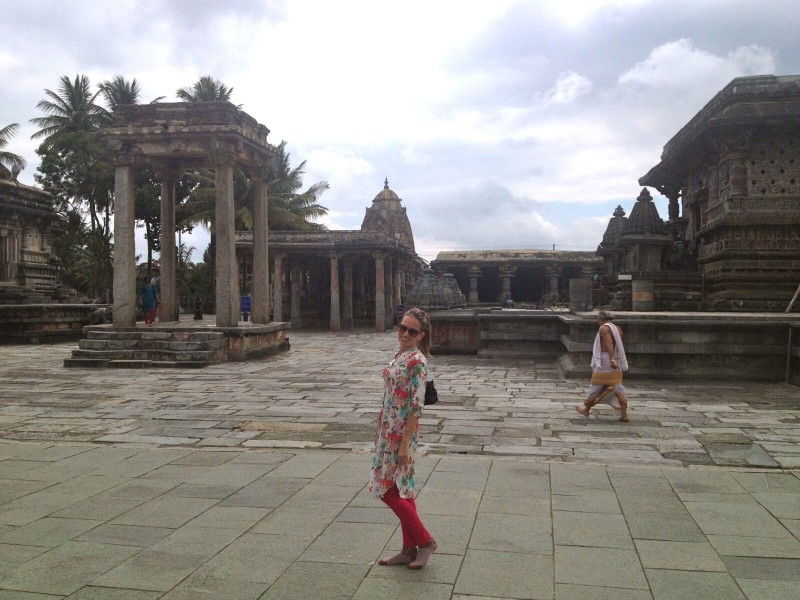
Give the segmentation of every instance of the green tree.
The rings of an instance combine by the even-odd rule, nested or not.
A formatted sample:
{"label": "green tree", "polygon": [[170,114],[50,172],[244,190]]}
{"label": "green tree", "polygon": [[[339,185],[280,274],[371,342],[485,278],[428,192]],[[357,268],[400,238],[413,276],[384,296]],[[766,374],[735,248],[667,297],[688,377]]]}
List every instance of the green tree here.
{"label": "green tree", "polygon": [[113,169],[108,160],[106,147],[99,140],[97,134],[103,126],[110,122],[110,113],[94,102],[100,92],[92,93],[88,77],[78,74],[73,82],[66,76],[61,77],[58,93],[45,89],[46,98],[40,101],[36,106],[46,114],[30,121],[41,128],[31,137],[44,138],[37,151],[42,160],[35,178],[42,187],[53,195],[57,211],[70,221],[79,218],[85,227],[72,227],[76,249],[85,251],[83,256],[74,256],[61,245],[62,255],[57,257],[68,274],[72,269],[87,270],[81,275],[73,272],[70,283],[91,294],[101,295],[112,288],[112,240],[111,221],[113,209]]}
{"label": "green tree", "polygon": [[15,179],[17,173],[26,166],[26,162],[22,156],[3,150],[8,144],[11,138],[17,131],[19,126],[16,122],[0,129],[0,179]]}
{"label": "green tree", "polygon": [[269,212],[269,223],[270,229],[279,230],[325,230],[324,226],[313,221],[327,214],[328,209],[318,203],[319,197],[330,187],[327,181],[316,182],[302,192],[306,161],[302,161],[297,167],[291,168],[291,155],[286,150],[286,141],[282,141],[276,148],[278,157],[276,177],[268,182]]}
{"label": "green tree", "polygon": [[[134,185],[135,191],[134,206],[135,216],[138,226],[145,228],[145,237],[147,244],[147,254],[148,274],[152,272],[153,258],[153,251],[160,251],[161,246],[160,241],[161,236],[160,221],[160,202],[161,186],[152,167],[147,166],[135,167],[134,176]],[[98,87],[105,100],[106,105],[111,114],[119,105],[140,105],[141,87],[136,79],[127,80],[124,76],[117,75],[113,79],[102,82]],[[161,100],[164,96],[151,100],[151,104],[156,103]]]}
{"label": "green tree", "polygon": [[[105,81],[99,85],[100,91],[105,99],[107,107],[111,112],[119,105],[140,104],[141,88],[140,84],[135,78],[131,80],[127,80],[123,76],[117,75],[113,79]],[[158,103],[165,96],[160,96],[151,101],[150,104]]]}
{"label": "green tree", "polygon": [[[330,187],[326,181],[315,183],[302,192],[306,161],[302,161],[296,168],[291,168],[291,155],[286,150],[286,142],[282,141],[276,148],[278,154],[276,176],[267,182],[269,226],[271,230],[325,230],[324,226],[312,221],[327,214],[327,209],[318,203],[318,198]],[[192,226],[204,225],[213,233],[213,228],[215,209],[215,180],[213,171],[202,170],[188,175],[191,182],[191,191],[188,199],[182,209],[180,222]],[[252,230],[253,224],[252,201],[252,182],[241,169],[234,169],[234,196],[236,225],[246,230]]]}
{"label": "green tree", "polygon": [[233,92],[233,88],[229,88],[220,81],[209,75],[202,77],[190,87],[179,88],[175,93],[180,100],[188,102],[229,101]]}
{"label": "green tree", "polygon": [[37,108],[45,113],[45,116],[33,118],[31,122],[41,128],[32,137],[33,139],[44,138],[44,144],[49,145],[55,142],[57,136],[64,133],[96,131],[111,120],[111,114],[104,108],[95,103],[100,90],[92,94],[89,78],[84,75],[76,75],[75,80],[71,82],[67,75],[60,77],[60,84],[57,92],[45,88],[46,98],[37,103]]}

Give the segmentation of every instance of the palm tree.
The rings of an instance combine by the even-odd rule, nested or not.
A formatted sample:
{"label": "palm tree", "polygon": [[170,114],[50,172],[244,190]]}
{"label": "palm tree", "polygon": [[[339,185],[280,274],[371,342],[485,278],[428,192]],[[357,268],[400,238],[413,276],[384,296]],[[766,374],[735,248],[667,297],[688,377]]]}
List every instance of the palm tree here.
{"label": "palm tree", "polygon": [[179,99],[186,102],[228,101],[233,93],[233,88],[229,88],[220,81],[209,75],[202,77],[190,87],[185,87],[177,90],[176,94]]}
{"label": "palm tree", "polygon": [[19,127],[18,123],[13,123],[1,129],[0,130],[0,179],[15,179],[16,174],[26,166],[26,161],[19,155],[3,150],[7,145],[13,135],[15,134]]}
{"label": "palm tree", "polygon": [[121,76],[117,76],[109,81],[105,81],[98,86],[105,99],[109,110],[113,111],[118,105],[131,104],[138,104],[141,91],[140,85],[135,78],[129,81]]}
{"label": "palm tree", "polygon": [[[305,160],[295,168],[291,168],[291,155],[286,150],[286,142],[282,141],[276,148],[277,156],[277,172],[275,177],[267,182],[268,202],[268,221],[271,230],[325,230],[324,226],[312,221],[327,214],[327,208],[318,204],[318,198],[330,187],[327,181],[315,183],[302,192]],[[182,215],[178,219],[179,225],[188,226],[204,225],[213,233],[215,202],[215,181],[213,171],[198,171],[187,175],[191,183],[192,190],[186,203],[181,206]],[[252,202],[252,182],[241,169],[234,169],[234,190],[235,216],[237,223],[247,230],[252,230],[253,225]]]}
{"label": "palm tree", "polygon": [[[122,76],[117,75],[112,80],[103,82],[99,86],[101,92],[105,98],[109,110],[112,111],[119,105],[134,104],[140,104],[141,87],[135,78],[129,81]],[[165,96],[161,96],[149,102],[152,104],[159,102]]]}
{"label": "palm tree", "polygon": [[301,162],[294,170],[291,166],[291,155],[286,150],[286,141],[282,141],[276,148],[278,158],[277,163],[277,176],[268,183],[269,213],[270,229],[279,230],[321,230],[326,228],[322,225],[312,221],[327,214],[328,209],[318,203],[318,199],[329,187],[328,181],[322,181],[314,184],[304,191],[299,192],[303,185],[306,161]]}
{"label": "palm tree", "polygon": [[101,90],[92,93],[89,79],[84,75],[76,75],[74,82],[65,75],[60,78],[58,93],[45,89],[46,99],[40,100],[36,107],[48,115],[31,119],[32,123],[40,127],[40,130],[33,134],[32,139],[44,138],[44,144],[50,146],[56,134],[67,132],[84,131],[95,131],[110,121],[110,114],[106,109],[94,103]]}

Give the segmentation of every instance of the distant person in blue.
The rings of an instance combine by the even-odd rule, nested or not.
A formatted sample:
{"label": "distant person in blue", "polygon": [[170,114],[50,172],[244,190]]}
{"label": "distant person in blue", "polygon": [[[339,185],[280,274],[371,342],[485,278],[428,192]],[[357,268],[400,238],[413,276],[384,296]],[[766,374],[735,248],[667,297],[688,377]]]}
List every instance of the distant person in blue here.
{"label": "distant person in blue", "polygon": [[155,317],[157,302],[157,296],[155,288],[152,283],[147,283],[146,278],[141,280],[140,279],[139,296],[146,326],[152,327]]}
{"label": "distant person in blue", "polygon": [[[160,303],[160,272],[158,268],[153,269],[153,275],[151,280],[151,284],[153,288],[155,296],[156,308],[156,312]],[[154,317],[153,321],[156,319]]]}

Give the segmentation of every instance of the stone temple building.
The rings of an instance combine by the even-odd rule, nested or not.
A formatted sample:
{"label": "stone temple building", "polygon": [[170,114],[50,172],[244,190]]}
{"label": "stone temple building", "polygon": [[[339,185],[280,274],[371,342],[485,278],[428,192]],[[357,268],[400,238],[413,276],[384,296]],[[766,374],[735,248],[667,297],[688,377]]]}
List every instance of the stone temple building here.
{"label": "stone temple building", "polygon": [[0,295],[13,293],[18,296],[35,292],[48,295],[57,288],[57,268],[52,259],[50,250],[53,237],[59,225],[59,217],[54,210],[51,196],[42,190],[9,180],[0,180],[0,285]]}
{"label": "stone temple building", "polygon": [[[360,230],[304,231],[270,231],[268,244],[271,261],[270,278],[272,299],[273,321],[290,321],[292,328],[322,327],[335,331],[374,324],[377,332],[393,326],[396,310],[406,292],[421,270],[423,262],[416,254],[411,226],[401,199],[389,186],[388,179],[367,209]],[[252,269],[252,231],[237,231],[237,256],[239,269],[240,289],[244,295],[249,292]]]}
{"label": "stone temple building", "polygon": [[639,180],[640,185],[656,189],[669,199],[667,220],[661,219],[647,190],[643,190],[628,218],[619,206],[610,221],[597,253],[603,258],[607,283],[622,275],[617,295],[618,308],[627,308],[626,303],[638,293],[650,295],[654,309],[745,311],[784,311],[800,281],[800,76],[764,76],[735,78],[702,109],[664,146],[661,161]]}
{"label": "stone temple building", "polygon": [[431,265],[437,272],[453,274],[460,288],[467,295],[467,305],[496,304],[510,298],[516,303],[526,303],[536,305],[548,305],[568,302],[570,279],[590,279],[597,272],[602,271],[602,262],[593,252],[533,250],[480,250],[476,251],[441,251]]}

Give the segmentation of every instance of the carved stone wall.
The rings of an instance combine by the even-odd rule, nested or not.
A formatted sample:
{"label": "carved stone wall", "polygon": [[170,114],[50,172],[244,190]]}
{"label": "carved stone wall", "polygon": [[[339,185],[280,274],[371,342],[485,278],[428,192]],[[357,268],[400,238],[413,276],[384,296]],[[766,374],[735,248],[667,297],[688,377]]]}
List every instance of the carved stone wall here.
{"label": "carved stone wall", "polygon": [[53,208],[52,198],[44,191],[10,181],[0,181],[0,282],[7,282],[30,288],[53,288],[56,283],[57,268],[53,263],[51,252],[51,241],[58,223],[58,217]]}
{"label": "carved stone wall", "polygon": [[783,310],[800,282],[800,76],[758,76],[735,79],[665,145],[661,163],[640,179],[640,183],[662,189],[671,186],[680,188],[686,239],[705,282],[705,306],[717,310]]}

